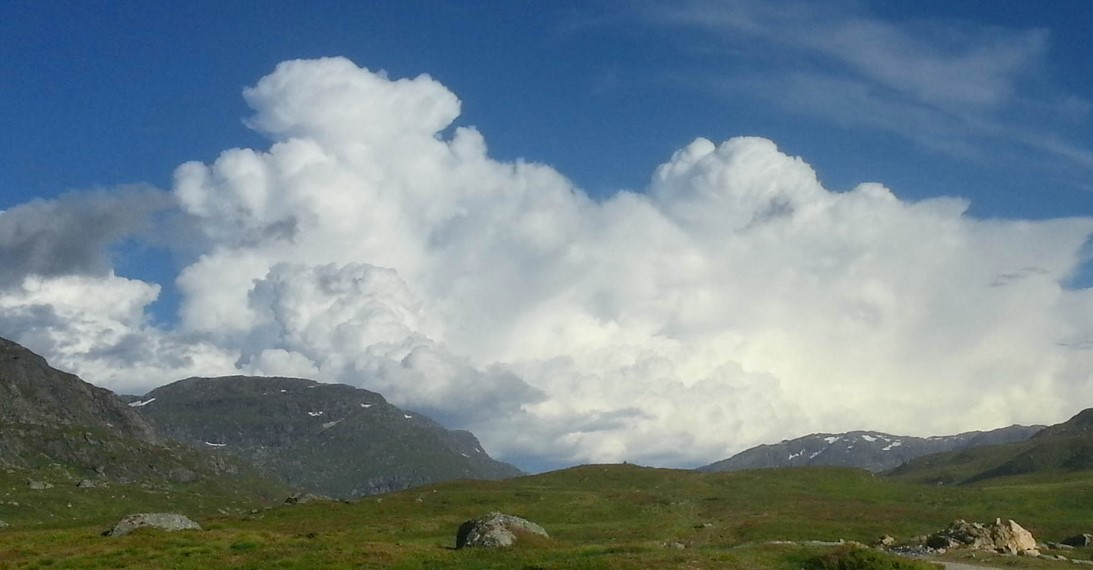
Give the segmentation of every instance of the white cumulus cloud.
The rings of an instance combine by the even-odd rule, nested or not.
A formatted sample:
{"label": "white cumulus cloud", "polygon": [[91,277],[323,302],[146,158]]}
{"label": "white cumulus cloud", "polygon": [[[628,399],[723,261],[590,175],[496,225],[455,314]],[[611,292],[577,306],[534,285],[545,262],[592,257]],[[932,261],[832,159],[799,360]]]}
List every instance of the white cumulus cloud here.
{"label": "white cumulus cloud", "polygon": [[[1083,261],[1082,249],[1093,230],[1093,220],[980,220],[966,216],[967,203],[952,197],[907,203],[879,184],[863,184],[848,192],[827,191],[804,160],[786,155],[766,138],[735,138],[718,144],[699,138],[653,170],[648,189],[594,201],[549,165],[492,160],[482,135],[471,127],[452,127],[460,111],[457,97],[429,76],[396,80],[335,58],[287,62],[244,93],[255,113],[247,123],[271,138],[269,149],[227,149],[212,164],[188,163],[177,168],[172,196],[201,236],[201,254],[179,274],[180,319],[170,331],[145,324],[142,311],[157,296],[155,285],[114,276],[28,277],[0,292],[0,314],[23,318],[28,326],[3,328],[86,378],[115,389],[164,383],[187,375],[235,372],[305,376],[360,385],[479,435],[491,453],[537,468],[587,461],[631,461],[680,466],[711,462],[750,445],[822,430],[874,429],[892,433],[933,434],[1012,423],[1058,421],[1081,405],[1070,396],[1093,388],[1093,294],[1062,285]],[[72,298],[76,287],[99,288],[101,303]],[[103,353],[125,355],[128,365],[109,368]]]}

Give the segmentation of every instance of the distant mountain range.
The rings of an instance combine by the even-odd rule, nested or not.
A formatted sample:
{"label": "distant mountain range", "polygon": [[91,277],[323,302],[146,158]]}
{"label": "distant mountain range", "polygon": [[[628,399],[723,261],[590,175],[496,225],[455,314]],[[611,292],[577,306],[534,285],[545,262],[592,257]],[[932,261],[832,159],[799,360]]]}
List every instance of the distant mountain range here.
{"label": "distant mountain range", "polygon": [[399,409],[386,401],[380,394],[342,384],[326,384],[304,379],[236,376],[217,378],[190,378],[158,388],[140,398],[129,397],[132,408],[150,420],[165,436],[206,450],[243,458],[292,485],[315,493],[344,498],[387,492],[439,481],[457,479],[498,479],[522,475],[516,467],[492,459],[470,431],[450,431],[424,415]]}
{"label": "distant mountain range", "polygon": [[[64,473],[66,478],[146,485],[195,484],[217,490],[223,496],[270,497],[287,491],[286,485],[333,497],[356,497],[452,479],[495,479],[521,475],[515,467],[492,459],[469,431],[449,431],[429,418],[391,405],[379,394],[341,384],[324,384],[305,379],[244,377],[192,378],[161,387],[144,396],[120,397],[49,366],[44,359],[14,342],[0,338],[0,467],[9,471]],[[761,445],[699,469],[709,471],[825,465],[863,468],[912,483],[959,484],[1011,476],[1049,476],[1093,469],[1093,409],[1087,409],[1064,423],[1052,426],[1013,426],[992,431],[923,438],[864,431],[835,434],[815,434],[771,445]]]}
{"label": "distant mountain range", "polygon": [[741,452],[731,457],[700,468],[699,471],[732,471],[748,469],[812,466],[836,466],[860,468],[875,472],[888,471],[913,459],[933,454],[1024,441],[1042,430],[1044,426],[1021,426],[1015,425],[986,432],[974,431],[954,435],[923,438],[868,431],[858,431],[836,434],[814,434],[775,444],[760,445]]}
{"label": "distant mountain range", "polygon": [[523,474],[513,466],[491,459],[471,432],[448,430],[427,417],[392,406],[379,394],[345,385],[319,383],[304,379],[239,377],[187,379],[164,386],[142,397],[120,396],[51,367],[43,358],[12,341],[0,338],[0,468],[63,471],[71,478],[146,484],[197,483],[229,489],[238,484],[267,497],[272,493],[288,495],[289,485],[309,492],[342,498],[385,492],[449,479],[497,479]]}

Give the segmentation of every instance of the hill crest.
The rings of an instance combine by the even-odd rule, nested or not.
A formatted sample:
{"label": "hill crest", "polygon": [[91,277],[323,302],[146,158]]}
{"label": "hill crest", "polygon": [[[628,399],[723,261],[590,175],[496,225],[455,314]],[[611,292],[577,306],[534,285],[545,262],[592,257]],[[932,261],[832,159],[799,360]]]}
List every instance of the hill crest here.
{"label": "hill crest", "polygon": [[523,474],[515,467],[492,459],[471,432],[448,430],[427,416],[398,408],[377,393],[343,384],[328,384],[300,378],[233,376],[213,378],[190,378],[157,388],[129,405],[153,422],[167,438],[247,459],[292,485],[333,497],[353,497],[404,489],[411,486],[453,479],[499,479]]}

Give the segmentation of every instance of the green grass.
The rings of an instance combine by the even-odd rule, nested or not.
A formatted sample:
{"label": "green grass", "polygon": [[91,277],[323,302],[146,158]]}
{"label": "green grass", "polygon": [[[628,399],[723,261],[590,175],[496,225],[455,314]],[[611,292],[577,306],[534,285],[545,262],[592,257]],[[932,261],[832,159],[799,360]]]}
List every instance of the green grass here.
{"label": "green grass", "polygon": [[[35,525],[31,518],[11,517],[9,507],[0,504],[0,519],[13,524],[0,532],[0,568],[519,568],[582,569],[613,568],[816,568],[829,547],[775,544],[771,541],[851,540],[869,543],[884,533],[905,539],[939,530],[956,518],[984,521],[1012,517],[1045,541],[1093,529],[1093,480],[1088,475],[1059,480],[1012,480],[992,486],[924,486],[886,480],[863,471],[829,468],[706,473],[615,465],[593,465],[506,481],[468,481],[439,484],[350,503],[316,503],[251,511],[241,501],[224,516],[217,511],[224,506],[183,490],[132,493],[107,505],[106,495],[88,496],[66,521]],[[461,522],[496,509],[543,524],[552,539],[526,539],[508,551],[453,550],[456,529]],[[104,538],[98,534],[124,513],[166,509],[194,517],[207,530],[172,533],[143,530],[122,538]],[[99,491],[55,488],[34,493],[54,510],[74,492]],[[1055,564],[1012,559],[1038,567]]]}
{"label": "green grass", "polygon": [[937,570],[940,565],[919,560],[911,560],[895,556],[882,552],[854,546],[838,547],[809,561],[809,565],[817,570]]}

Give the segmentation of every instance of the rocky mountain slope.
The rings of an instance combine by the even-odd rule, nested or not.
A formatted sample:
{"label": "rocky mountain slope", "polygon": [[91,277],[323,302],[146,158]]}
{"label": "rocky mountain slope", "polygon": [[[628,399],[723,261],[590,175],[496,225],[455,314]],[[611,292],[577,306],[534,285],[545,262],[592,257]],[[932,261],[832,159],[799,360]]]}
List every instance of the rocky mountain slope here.
{"label": "rocky mountain slope", "polygon": [[319,494],[345,498],[399,490],[412,486],[453,479],[499,479],[522,474],[515,467],[491,459],[470,432],[450,431],[427,417],[400,409],[387,402],[380,394],[341,384],[326,384],[304,379],[235,376],[218,378],[191,378],[163,386],[130,403],[131,407],[152,421],[163,435],[194,446],[247,459],[290,484]]}
{"label": "rocky mountain slope", "polygon": [[92,481],[157,484],[217,482],[220,487],[233,485],[232,480],[269,492],[281,492],[282,486],[271,481],[262,481],[255,471],[242,462],[172,444],[160,437],[149,422],[110,391],[96,387],[71,374],[54,369],[40,356],[12,341],[0,338],[0,467],[33,475],[44,470],[55,474],[60,472],[75,480],[86,478]]}
{"label": "rocky mountain slope", "polygon": [[1014,426],[983,432],[976,431],[947,436],[940,436],[925,438],[893,435],[879,432],[857,431],[839,434],[814,434],[775,444],[753,447],[727,459],[699,468],[700,471],[732,471],[749,469],[810,466],[830,466],[853,467],[879,472],[889,470],[915,458],[938,453],[1027,440],[1041,430],[1043,426]]}
{"label": "rocky mountain slope", "polygon": [[1093,408],[1084,410],[1065,422],[1045,428],[1027,440],[1008,444],[987,446],[921,457],[891,470],[890,476],[910,481],[940,484],[969,483],[1013,475],[1054,474],[1093,470]]}

